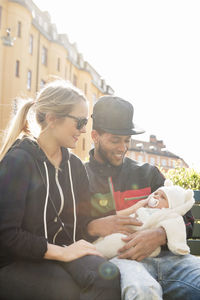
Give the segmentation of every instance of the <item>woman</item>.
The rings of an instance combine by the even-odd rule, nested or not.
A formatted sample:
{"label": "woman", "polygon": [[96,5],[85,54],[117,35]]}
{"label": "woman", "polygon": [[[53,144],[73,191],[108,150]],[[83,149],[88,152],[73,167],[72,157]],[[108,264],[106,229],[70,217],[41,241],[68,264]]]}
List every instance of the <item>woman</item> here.
{"label": "woman", "polygon": [[[16,299],[69,300],[120,299],[119,273],[115,266],[104,260],[94,246],[82,239],[87,237],[87,225],[91,220],[87,215],[87,205],[89,198],[89,190],[86,172],[80,160],[66,149],[75,147],[80,135],[86,132],[85,127],[87,123],[88,109],[87,102],[84,96],[80,91],[64,81],[58,80],[46,85],[38,94],[35,101],[27,101],[18,113],[14,122],[8,134],[0,154],[0,299],[9,300]],[[27,116],[30,108],[34,108],[37,122],[41,129],[37,140],[32,136],[28,125]]]}

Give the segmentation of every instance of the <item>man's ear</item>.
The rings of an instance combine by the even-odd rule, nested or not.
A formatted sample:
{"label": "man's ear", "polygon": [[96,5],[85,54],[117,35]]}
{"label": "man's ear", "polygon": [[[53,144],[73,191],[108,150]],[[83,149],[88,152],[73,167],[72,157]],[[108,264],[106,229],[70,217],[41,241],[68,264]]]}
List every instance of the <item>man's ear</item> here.
{"label": "man's ear", "polygon": [[98,142],[99,138],[99,134],[96,130],[92,130],[91,132],[91,136],[94,142],[94,144]]}

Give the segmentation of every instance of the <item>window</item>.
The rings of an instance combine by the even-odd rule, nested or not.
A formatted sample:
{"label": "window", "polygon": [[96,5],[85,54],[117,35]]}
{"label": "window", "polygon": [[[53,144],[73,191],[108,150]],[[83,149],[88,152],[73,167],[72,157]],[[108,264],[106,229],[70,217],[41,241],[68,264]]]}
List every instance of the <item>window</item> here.
{"label": "window", "polygon": [[93,94],[92,101],[93,99],[93,105],[97,102],[97,98],[96,94]]}
{"label": "window", "polygon": [[56,40],[57,38],[57,34],[54,30],[53,32],[53,40]]}
{"label": "window", "polygon": [[19,77],[20,61],[18,59],[16,62],[15,75],[17,77]]}
{"label": "window", "polygon": [[134,160],[135,160],[135,153],[133,151],[129,151],[128,154],[129,154],[128,158],[129,157]]}
{"label": "window", "polygon": [[77,63],[80,67],[80,55],[77,55]]}
{"label": "window", "polygon": [[39,25],[42,26],[43,24],[43,20],[41,16],[39,16]]}
{"label": "window", "polygon": [[57,71],[60,71],[60,58],[58,58],[57,61]]}
{"label": "window", "polygon": [[67,71],[68,71],[66,66],[65,69],[65,79],[67,79]]}
{"label": "window", "polygon": [[40,81],[40,88],[43,88],[46,83],[43,79]]}
{"label": "window", "polygon": [[85,82],[84,87],[84,92],[86,96],[87,94],[87,84]]}
{"label": "window", "polygon": [[29,40],[29,53],[32,54],[33,54],[33,35],[30,35]]}
{"label": "window", "polygon": [[102,78],[101,83],[101,87],[104,91],[106,88],[105,79],[104,81]]}
{"label": "window", "polygon": [[76,86],[77,86],[77,76],[75,75],[73,75],[73,85]]}
{"label": "window", "polygon": [[13,114],[16,115],[18,108],[18,106],[17,99],[14,99],[13,104]]}
{"label": "window", "polygon": [[21,29],[22,25],[20,21],[19,21],[17,25],[17,37],[21,37]]}
{"label": "window", "polygon": [[36,17],[35,11],[33,9],[32,12],[32,16],[34,20]]}
{"label": "window", "polygon": [[143,156],[139,155],[138,158],[138,162],[141,163],[143,162]]}
{"label": "window", "polygon": [[42,64],[47,65],[47,57],[48,51],[46,47],[43,47],[42,50],[42,59],[41,57]]}
{"label": "window", "polygon": [[49,27],[48,29],[48,23],[46,22],[44,22],[44,29],[47,33],[48,31]]}
{"label": "window", "polygon": [[82,143],[82,150],[85,151],[85,138],[83,138]]}
{"label": "window", "polygon": [[0,28],[1,30],[1,26],[2,16],[2,7],[0,5]]}
{"label": "window", "polygon": [[151,165],[155,165],[155,158],[154,157],[150,157],[150,163]]}
{"label": "window", "polygon": [[173,168],[176,168],[176,161],[174,159],[172,162]]}
{"label": "window", "polygon": [[162,166],[166,166],[167,164],[165,159],[161,159],[163,160],[161,162]]}
{"label": "window", "polygon": [[28,70],[27,77],[27,89],[30,90],[31,90],[31,86],[32,74],[31,70]]}

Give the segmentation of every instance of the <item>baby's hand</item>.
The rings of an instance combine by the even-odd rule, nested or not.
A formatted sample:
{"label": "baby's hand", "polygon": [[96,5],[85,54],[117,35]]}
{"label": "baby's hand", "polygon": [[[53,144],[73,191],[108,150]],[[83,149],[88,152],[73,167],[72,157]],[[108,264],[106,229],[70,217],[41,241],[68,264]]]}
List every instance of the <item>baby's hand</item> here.
{"label": "baby's hand", "polygon": [[137,203],[132,206],[134,212],[136,212],[136,210],[142,207],[144,207],[148,206],[148,200],[150,199],[146,198],[148,199],[138,201]]}

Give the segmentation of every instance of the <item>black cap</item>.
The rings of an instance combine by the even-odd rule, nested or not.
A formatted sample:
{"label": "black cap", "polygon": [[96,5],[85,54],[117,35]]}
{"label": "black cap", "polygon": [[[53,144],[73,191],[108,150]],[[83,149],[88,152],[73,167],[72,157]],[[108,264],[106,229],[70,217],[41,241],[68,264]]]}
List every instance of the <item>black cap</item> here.
{"label": "black cap", "polygon": [[133,123],[133,117],[134,109],[131,103],[120,98],[115,96],[103,96],[99,98],[99,99],[95,105],[94,105],[92,117],[93,119],[93,129],[100,129],[106,132],[116,135],[134,135],[144,133],[145,131],[136,127]]}

